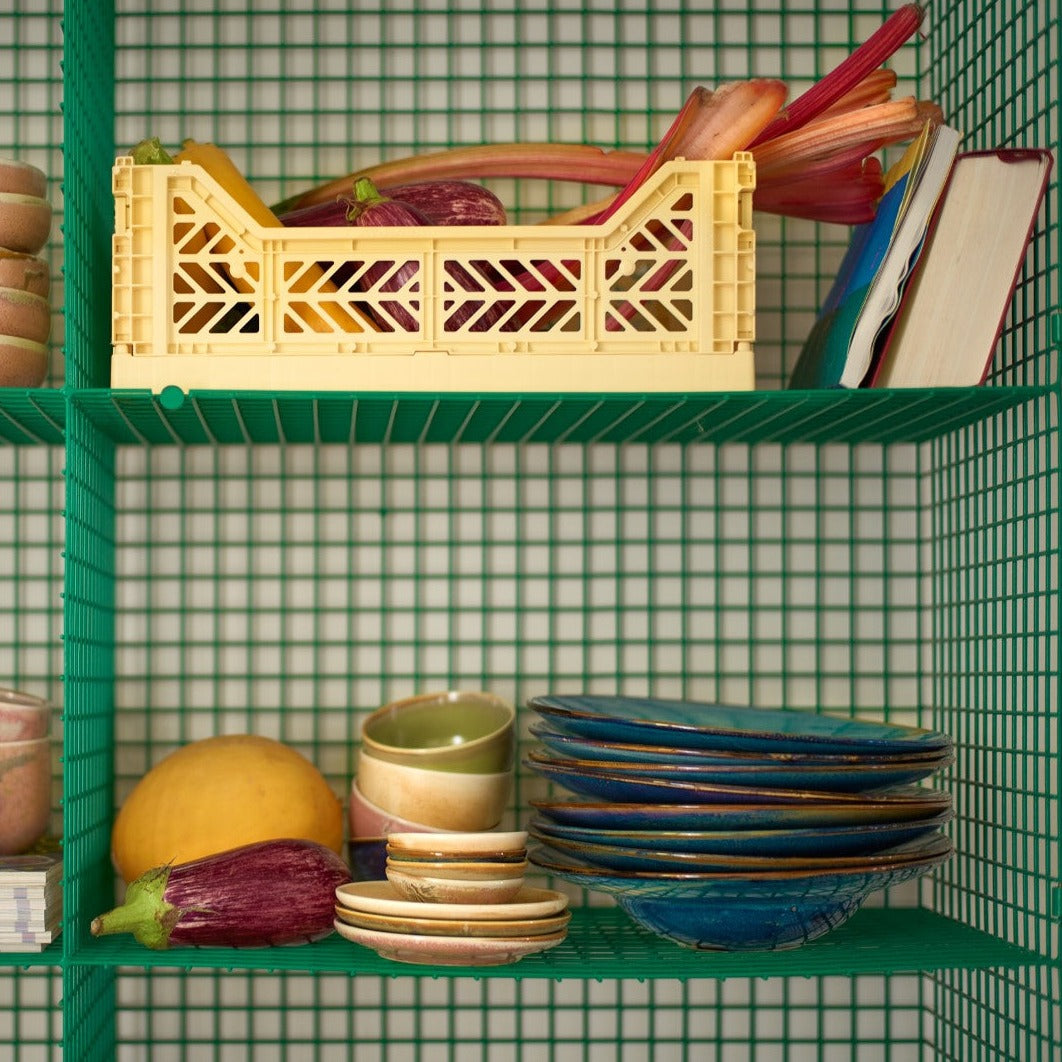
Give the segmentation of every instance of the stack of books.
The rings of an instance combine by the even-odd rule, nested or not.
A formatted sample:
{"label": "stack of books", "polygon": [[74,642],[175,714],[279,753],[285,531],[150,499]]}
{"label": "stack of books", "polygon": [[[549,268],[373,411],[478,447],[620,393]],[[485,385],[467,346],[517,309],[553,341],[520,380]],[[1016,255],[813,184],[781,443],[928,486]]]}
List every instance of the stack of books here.
{"label": "stack of books", "polygon": [[1053,164],[1053,154],[1040,148],[998,148],[960,152],[961,134],[949,125],[928,126],[884,177],[884,190],[874,220],[854,228],[842,265],[798,358],[789,383],[790,388],[976,386],[987,378],[1025,262]]}
{"label": "stack of books", "polygon": [[59,935],[61,929],[62,897],[62,859],[59,850],[0,857],[0,952],[26,952],[41,951]]}

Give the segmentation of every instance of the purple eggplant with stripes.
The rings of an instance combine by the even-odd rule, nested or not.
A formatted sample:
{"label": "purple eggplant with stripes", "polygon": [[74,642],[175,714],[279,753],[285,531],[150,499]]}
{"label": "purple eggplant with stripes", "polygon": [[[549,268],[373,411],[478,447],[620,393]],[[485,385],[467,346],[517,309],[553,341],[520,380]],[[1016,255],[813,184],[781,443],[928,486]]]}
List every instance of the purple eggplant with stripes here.
{"label": "purple eggplant with stripes", "polygon": [[93,919],[90,929],[93,936],[131,933],[139,943],[156,951],[180,946],[249,948],[308,943],[334,932],[335,889],[352,879],[350,869],[337,853],[319,843],[301,839],[276,839],[252,843],[183,863],[153,868],[128,884],[124,903]]}
{"label": "purple eggplant with stripes", "polygon": [[[431,225],[449,226],[462,225],[503,225],[507,223],[506,211],[499,197],[482,185],[470,181],[445,179],[417,181],[391,186],[378,186],[380,196],[397,201],[422,213]],[[334,199],[281,214],[279,220],[287,227],[319,226],[342,227],[352,224],[349,215],[353,202],[350,196],[341,196]]]}

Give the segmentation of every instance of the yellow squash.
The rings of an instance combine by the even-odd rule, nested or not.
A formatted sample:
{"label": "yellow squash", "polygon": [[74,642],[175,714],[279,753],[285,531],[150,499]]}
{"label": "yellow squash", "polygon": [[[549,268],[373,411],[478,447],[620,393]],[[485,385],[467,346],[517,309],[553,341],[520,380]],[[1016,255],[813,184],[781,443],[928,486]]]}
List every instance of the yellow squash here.
{"label": "yellow squash", "polygon": [[112,857],[116,868],[127,883],[153,867],[183,862],[253,842],[283,838],[300,838],[316,841],[341,854],[343,842],[342,805],[319,770],[299,752],[281,742],[261,736],[244,734],[212,737],[186,744],[163,759],[142,777],[119,809],[112,831]]}

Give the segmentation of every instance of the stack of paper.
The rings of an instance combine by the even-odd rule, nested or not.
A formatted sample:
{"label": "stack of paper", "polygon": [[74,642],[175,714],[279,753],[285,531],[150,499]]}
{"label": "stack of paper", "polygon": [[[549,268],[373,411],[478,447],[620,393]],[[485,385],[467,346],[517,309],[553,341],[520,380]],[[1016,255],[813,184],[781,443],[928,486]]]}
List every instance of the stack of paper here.
{"label": "stack of paper", "polygon": [[62,897],[61,881],[62,871],[61,852],[50,852],[0,857],[0,952],[24,952],[41,951],[58,936],[61,929]]}

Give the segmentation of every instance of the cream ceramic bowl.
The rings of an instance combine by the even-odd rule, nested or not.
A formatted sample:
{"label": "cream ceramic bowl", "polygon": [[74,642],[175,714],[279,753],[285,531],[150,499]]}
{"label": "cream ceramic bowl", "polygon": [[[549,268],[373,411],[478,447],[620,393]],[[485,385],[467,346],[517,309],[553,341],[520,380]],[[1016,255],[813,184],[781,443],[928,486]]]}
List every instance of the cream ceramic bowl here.
{"label": "cream ceramic bowl", "polygon": [[365,719],[362,729],[362,746],[380,760],[440,771],[490,773],[508,770],[513,766],[515,751],[515,708],[511,703],[489,693],[480,692],[447,691],[405,698],[391,702],[378,709]]}
{"label": "cream ceramic bowl", "polygon": [[387,879],[402,898],[427,903],[483,905],[509,903],[519,894],[525,883],[523,877],[492,880],[468,880],[408,875],[389,867],[386,871]]}
{"label": "cream ceramic bowl", "polygon": [[46,737],[32,740],[0,743],[0,855],[18,854],[27,850],[46,833],[49,824],[51,808],[51,739]]}
{"label": "cream ceramic bowl", "polygon": [[363,748],[358,751],[356,783],[360,791],[369,801],[395,816],[442,830],[478,831],[492,829],[503,817],[513,787],[513,770],[481,774],[433,770],[393,763],[374,757]]}
{"label": "cream ceramic bowl", "polygon": [[47,737],[50,729],[51,705],[47,700],[34,695],[11,689],[0,688],[0,742],[28,741]]}

